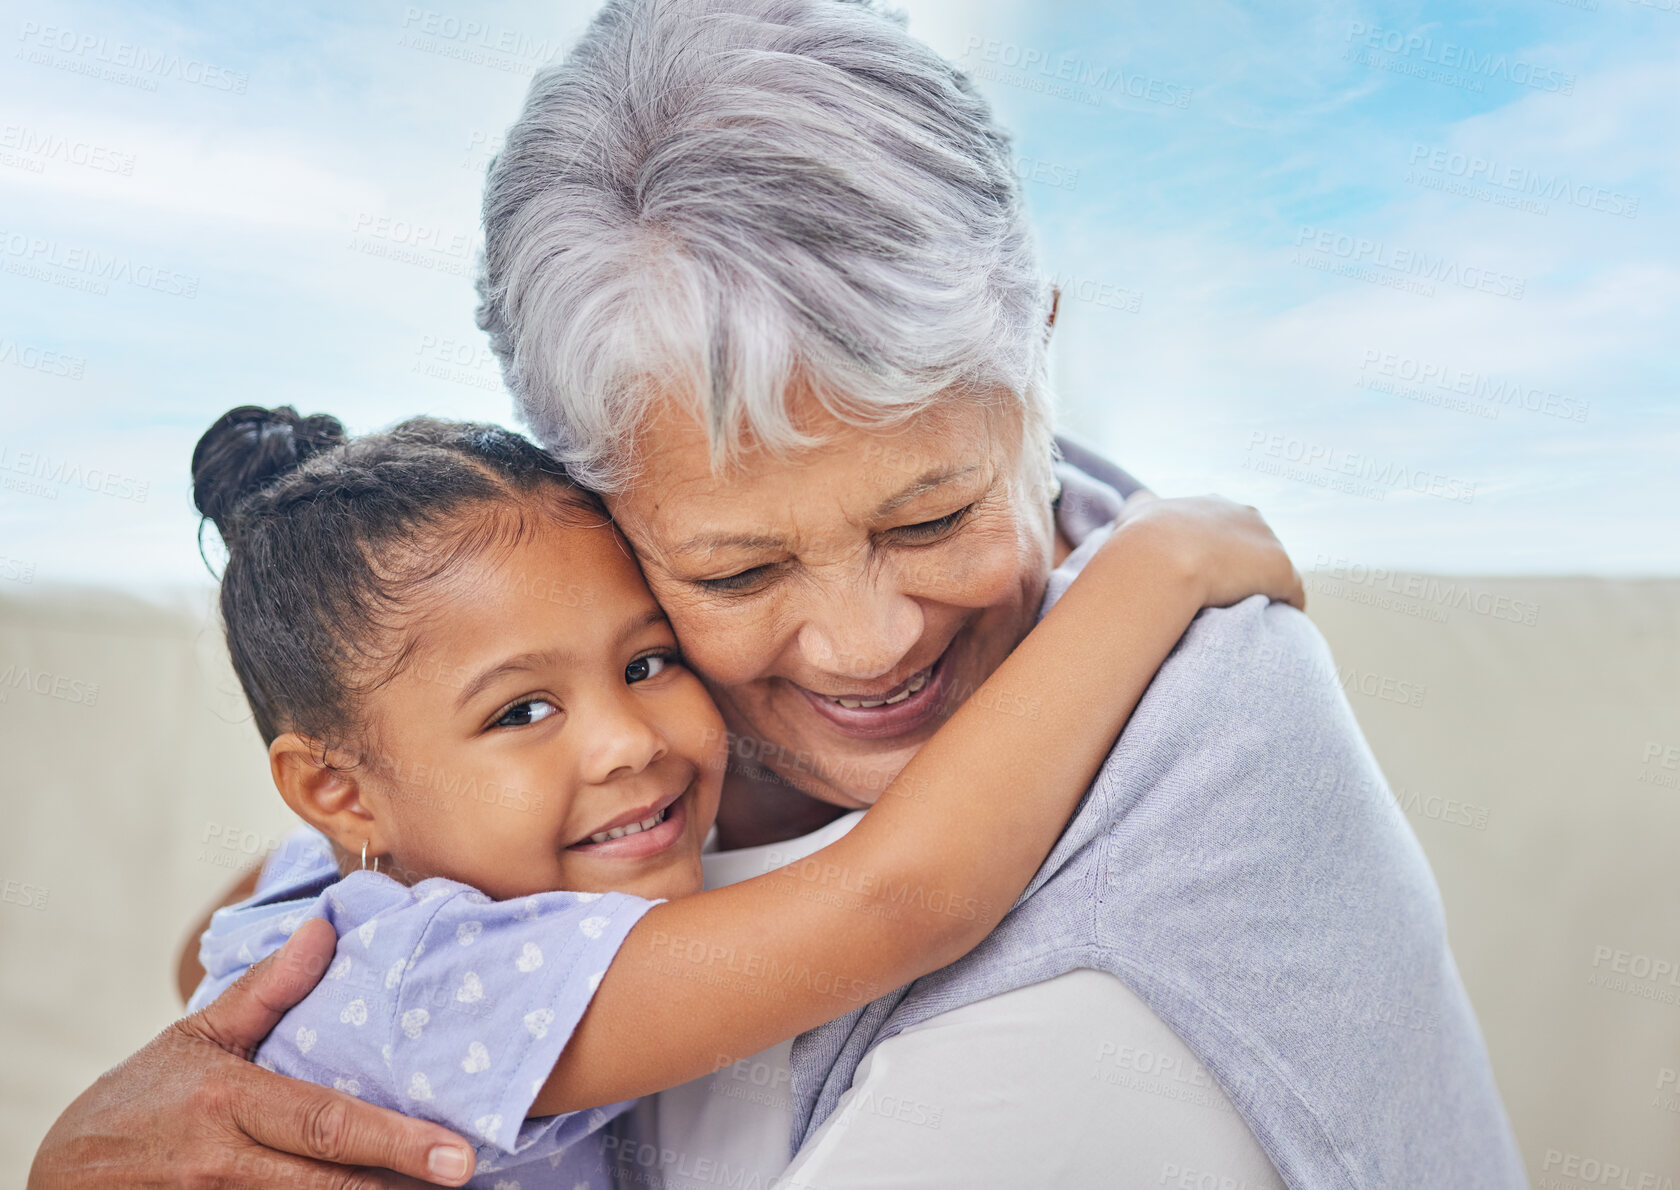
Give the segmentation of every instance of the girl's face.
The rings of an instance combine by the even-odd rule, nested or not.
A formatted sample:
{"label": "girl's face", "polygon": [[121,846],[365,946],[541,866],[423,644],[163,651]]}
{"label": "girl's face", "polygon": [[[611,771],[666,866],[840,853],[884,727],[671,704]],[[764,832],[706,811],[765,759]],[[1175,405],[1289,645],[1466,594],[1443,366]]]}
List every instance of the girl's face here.
{"label": "girl's face", "polygon": [[680,661],[675,636],[626,546],[611,526],[579,527],[547,517],[513,549],[490,550],[440,585],[410,629],[411,652],[399,675],[369,697],[374,744],[358,772],[363,803],[378,821],[372,854],[384,854],[399,880],[439,875],[467,883],[499,900],[547,890],[620,891],[651,898],[686,895],[701,889],[700,847],[716,815],[727,749],[722,719],[699,681]]}

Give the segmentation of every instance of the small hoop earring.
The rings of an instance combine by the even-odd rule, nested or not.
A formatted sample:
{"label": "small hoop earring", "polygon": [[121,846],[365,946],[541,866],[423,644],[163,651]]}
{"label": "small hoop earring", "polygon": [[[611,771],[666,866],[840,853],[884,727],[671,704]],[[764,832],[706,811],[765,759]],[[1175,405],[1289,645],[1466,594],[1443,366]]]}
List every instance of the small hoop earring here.
{"label": "small hoop earring", "polygon": [[[367,855],[368,841],[364,839],[364,842],[361,853],[361,870],[367,870]],[[379,868],[379,860],[377,855],[374,860],[373,870],[377,875]]]}

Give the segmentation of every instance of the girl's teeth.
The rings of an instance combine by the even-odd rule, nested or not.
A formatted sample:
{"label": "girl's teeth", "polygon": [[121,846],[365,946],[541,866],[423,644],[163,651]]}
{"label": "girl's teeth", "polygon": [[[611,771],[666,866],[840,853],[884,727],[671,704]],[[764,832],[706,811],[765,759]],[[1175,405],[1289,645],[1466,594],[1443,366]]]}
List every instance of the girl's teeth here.
{"label": "girl's teeth", "polygon": [[913,677],[899,694],[883,700],[863,700],[839,698],[833,700],[843,707],[850,709],[878,707],[884,705],[892,705],[903,701],[926,686],[930,673],[925,670]]}
{"label": "girl's teeth", "polygon": [[666,810],[659,810],[643,821],[590,836],[590,843],[600,843],[651,829],[663,822],[666,816]]}

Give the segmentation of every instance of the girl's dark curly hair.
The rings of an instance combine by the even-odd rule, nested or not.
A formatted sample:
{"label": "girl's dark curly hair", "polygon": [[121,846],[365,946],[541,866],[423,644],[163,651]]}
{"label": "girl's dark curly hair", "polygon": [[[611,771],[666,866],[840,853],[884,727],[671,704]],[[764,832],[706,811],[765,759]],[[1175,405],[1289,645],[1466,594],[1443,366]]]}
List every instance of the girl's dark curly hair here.
{"label": "girl's dark curly hair", "polygon": [[362,696],[400,672],[414,641],[401,627],[417,612],[417,597],[487,549],[512,546],[542,518],[558,516],[577,523],[606,523],[609,519],[597,496],[575,485],[560,462],[519,434],[497,426],[416,416],[380,433],[350,438],[337,418],[322,414],[301,417],[293,407],[240,406],[218,417],[198,441],[192,460],[194,503],[219,530],[229,554],[221,579],[220,605],[230,656],[265,744],[290,730],[332,746],[353,744],[362,731]]}

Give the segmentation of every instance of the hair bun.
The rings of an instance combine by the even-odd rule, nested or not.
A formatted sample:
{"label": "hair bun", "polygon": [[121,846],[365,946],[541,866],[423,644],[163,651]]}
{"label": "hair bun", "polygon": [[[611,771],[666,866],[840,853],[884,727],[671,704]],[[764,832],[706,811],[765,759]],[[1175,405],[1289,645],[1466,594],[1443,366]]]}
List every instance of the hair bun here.
{"label": "hair bun", "polygon": [[303,417],[290,405],[268,408],[249,405],[232,408],[217,419],[199,439],[192,457],[193,497],[197,509],[214,522],[226,541],[228,537],[228,518],[240,501],[298,467],[311,456],[347,440],[340,420],[324,413]]}

